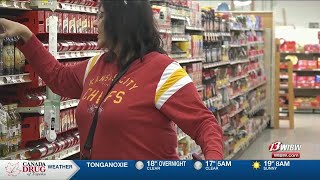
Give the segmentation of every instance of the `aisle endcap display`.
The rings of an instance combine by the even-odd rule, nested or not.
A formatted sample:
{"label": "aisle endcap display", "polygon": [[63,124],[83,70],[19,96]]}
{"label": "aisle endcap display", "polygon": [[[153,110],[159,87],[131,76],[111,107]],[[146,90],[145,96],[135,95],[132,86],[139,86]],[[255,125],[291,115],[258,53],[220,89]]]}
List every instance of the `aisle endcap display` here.
{"label": "aisle endcap display", "polygon": [[11,85],[16,84],[27,83],[31,82],[30,76],[29,78],[30,73],[24,73],[24,74],[8,75],[1,75],[0,78],[0,86]]}

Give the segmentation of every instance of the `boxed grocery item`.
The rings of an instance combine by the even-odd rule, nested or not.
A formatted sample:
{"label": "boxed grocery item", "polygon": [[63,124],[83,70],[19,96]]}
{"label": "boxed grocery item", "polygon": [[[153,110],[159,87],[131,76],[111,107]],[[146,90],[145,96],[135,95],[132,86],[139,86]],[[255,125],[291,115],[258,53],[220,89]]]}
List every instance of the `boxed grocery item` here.
{"label": "boxed grocery item", "polygon": [[70,13],[69,16],[69,33],[76,33],[76,14]]}
{"label": "boxed grocery item", "polygon": [[82,17],[82,21],[81,19],[82,25],[82,33],[88,33],[88,22],[87,15],[83,14]]}
{"label": "boxed grocery item", "polygon": [[94,22],[96,17],[95,16],[91,16],[91,33],[94,34],[96,33],[96,28],[94,26]]}
{"label": "boxed grocery item", "polygon": [[307,63],[308,61],[307,69],[317,69],[318,65],[318,62],[314,60],[308,60]]}
{"label": "boxed grocery item", "polygon": [[315,76],[308,76],[307,79],[307,83],[308,81],[307,86],[308,87],[315,87]]}
{"label": "boxed grocery item", "polygon": [[307,87],[308,85],[307,81],[308,77],[304,76],[297,76],[296,80],[297,82],[297,86],[300,87]]}
{"label": "boxed grocery item", "polygon": [[52,12],[50,11],[45,11],[45,21],[46,19],[45,25],[46,29],[45,32],[48,33],[49,33],[49,19],[51,15],[52,17]]}
{"label": "boxed grocery item", "polygon": [[76,30],[77,33],[82,33],[83,32],[82,23],[82,16],[83,15],[79,14],[74,15],[76,16],[76,28],[77,32]]}
{"label": "boxed grocery item", "polygon": [[69,33],[69,14],[67,13],[63,13],[63,33]]}
{"label": "boxed grocery item", "polygon": [[320,87],[320,75],[316,75],[315,80],[315,86]]}
{"label": "boxed grocery item", "polygon": [[63,33],[63,13],[59,13],[61,12],[57,13],[58,19],[58,33]]}
{"label": "boxed grocery item", "polygon": [[308,60],[299,60],[298,62],[294,67],[294,69],[307,69],[308,65]]}

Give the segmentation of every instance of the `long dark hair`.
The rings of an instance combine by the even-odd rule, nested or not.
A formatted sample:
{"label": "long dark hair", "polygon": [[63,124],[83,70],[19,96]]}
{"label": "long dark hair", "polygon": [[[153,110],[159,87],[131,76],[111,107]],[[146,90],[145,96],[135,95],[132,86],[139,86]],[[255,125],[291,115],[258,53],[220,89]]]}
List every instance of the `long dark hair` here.
{"label": "long dark hair", "polygon": [[[118,59],[118,64],[121,68],[128,62],[139,58],[143,61],[143,56],[153,51],[156,51],[162,53],[166,53],[163,49],[163,43],[158,32],[154,21],[152,9],[149,0],[101,0],[100,2],[105,12],[104,21],[104,26],[106,37],[106,41],[108,48],[109,52],[107,58],[109,60]],[[120,46],[118,57],[115,53],[115,48],[119,48]]]}

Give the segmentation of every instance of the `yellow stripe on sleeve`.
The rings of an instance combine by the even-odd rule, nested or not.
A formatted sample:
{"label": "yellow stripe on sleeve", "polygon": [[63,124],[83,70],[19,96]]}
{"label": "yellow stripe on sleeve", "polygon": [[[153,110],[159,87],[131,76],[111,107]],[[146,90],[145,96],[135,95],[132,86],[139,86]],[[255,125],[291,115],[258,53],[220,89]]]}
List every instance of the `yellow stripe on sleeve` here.
{"label": "yellow stripe on sleeve", "polygon": [[180,68],[173,73],[171,75],[160,88],[156,93],[155,100],[155,102],[158,102],[159,98],[171,87],[175,84],[181,79],[188,75],[183,68]]}

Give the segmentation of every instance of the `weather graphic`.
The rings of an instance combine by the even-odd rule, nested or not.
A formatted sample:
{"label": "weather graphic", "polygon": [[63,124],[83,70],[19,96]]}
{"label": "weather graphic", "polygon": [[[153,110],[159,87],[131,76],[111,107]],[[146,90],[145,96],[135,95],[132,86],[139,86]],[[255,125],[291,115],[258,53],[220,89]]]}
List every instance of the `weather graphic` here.
{"label": "weather graphic", "polygon": [[254,161],[252,167],[253,165],[253,169],[257,170],[260,169],[261,165],[260,166],[260,162],[255,161],[255,163]]}

